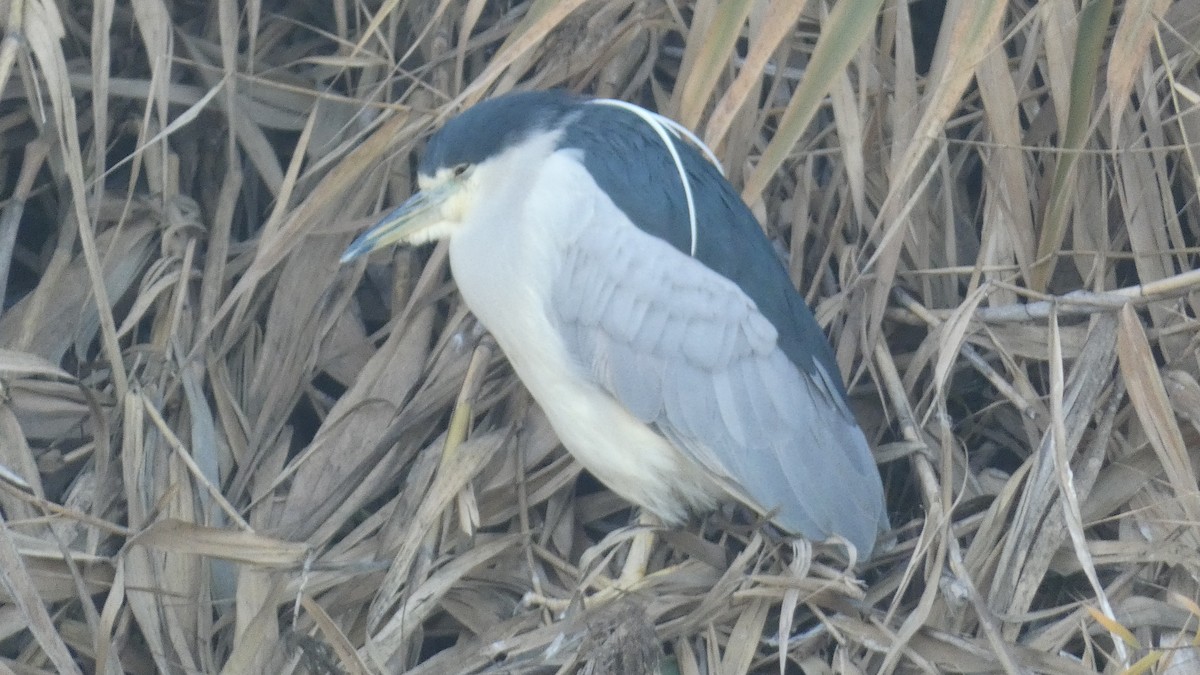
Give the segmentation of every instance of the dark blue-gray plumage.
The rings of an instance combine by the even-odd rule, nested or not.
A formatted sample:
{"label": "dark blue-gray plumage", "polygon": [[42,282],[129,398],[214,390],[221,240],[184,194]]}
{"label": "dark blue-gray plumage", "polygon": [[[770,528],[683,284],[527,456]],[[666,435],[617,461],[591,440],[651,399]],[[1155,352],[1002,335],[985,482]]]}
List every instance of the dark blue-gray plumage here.
{"label": "dark blue-gray plumage", "polygon": [[[688,143],[675,139],[675,158],[645,114],[560,92],[512,94],[480,104],[451,120],[432,138],[419,165],[423,192],[350,245],[345,260],[388,243],[450,238],[452,271],[469,306],[493,334],[569,449],[609,487],[672,523],[731,497],[767,514],[783,529],[820,541],[838,534],[869,556],[878,533],[888,527],[880,480],[865,439],[846,404],[846,394],[828,342],[748,208],[718,170]],[[691,209],[683,188],[684,175],[691,187]]]}

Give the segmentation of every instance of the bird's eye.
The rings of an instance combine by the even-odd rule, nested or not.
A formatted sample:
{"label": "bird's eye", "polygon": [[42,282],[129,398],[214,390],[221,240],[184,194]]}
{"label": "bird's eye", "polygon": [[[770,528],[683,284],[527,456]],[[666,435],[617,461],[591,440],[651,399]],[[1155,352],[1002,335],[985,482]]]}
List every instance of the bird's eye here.
{"label": "bird's eye", "polygon": [[456,165],[452,168],[452,172],[454,177],[461,177],[468,171],[469,165],[464,163]]}

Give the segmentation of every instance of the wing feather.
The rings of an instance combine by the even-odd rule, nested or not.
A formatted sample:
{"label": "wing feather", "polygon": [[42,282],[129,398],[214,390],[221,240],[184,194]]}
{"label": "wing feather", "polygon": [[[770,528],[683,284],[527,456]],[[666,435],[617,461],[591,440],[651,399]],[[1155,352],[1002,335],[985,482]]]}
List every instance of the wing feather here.
{"label": "wing feather", "polygon": [[661,385],[663,377],[661,360],[652,354],[635,352],[632,345],[626,342],[614,342],[606,379],[612,384],[611,392],[642,422],[651,423],[661,416],[663,401]]}
{"label": "wing feather", "polygon": [[882,487],[865,439],[841,399],[839,386],[799,369],[778,345],[778,332],[738,286],[667,244],[627,223],[614,227],[585,227],[575,240],[555,281],[550,314],[582,372],[624,404],[634,416],[652,425],[693,460],[704,466],[731,495],[768,514],[783,528],[821,541],[836,533],[852,541],[862,554],[870,552],[883,516]]}

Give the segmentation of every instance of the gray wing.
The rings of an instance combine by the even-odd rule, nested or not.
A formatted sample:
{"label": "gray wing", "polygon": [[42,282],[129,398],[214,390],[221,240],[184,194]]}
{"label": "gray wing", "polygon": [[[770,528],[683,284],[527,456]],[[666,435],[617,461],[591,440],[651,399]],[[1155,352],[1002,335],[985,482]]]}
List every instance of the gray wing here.
{"label": "gray wing", "polygon": [[778,346],[776,329],[735,284],[657,238],[624,224],[616,227],[588,227],[568,250],[555,282],[550,313],[584,375],[615,396],[637,418],[652,425],[690,457],[705,466],[733,496],[764,512],[775,511],[774,521],[785,529],[819,542],[836,533],[851,541],[865,558],[870,553],[881,525],[886,522],[880,477],[863,436],[830,376],[818,364],[817,379],[799,371]]}

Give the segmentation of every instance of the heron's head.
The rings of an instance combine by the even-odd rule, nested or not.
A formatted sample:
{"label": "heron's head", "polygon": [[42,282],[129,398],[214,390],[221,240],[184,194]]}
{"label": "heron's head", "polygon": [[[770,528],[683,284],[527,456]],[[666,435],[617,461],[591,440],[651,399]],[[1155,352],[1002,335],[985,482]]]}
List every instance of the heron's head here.
{"label": "heron's head", "polygon": [[557,136],[581,100],[562,92],[531,92],[506,96],[478,104],[450,121],[431,138],[418,166],[418,192],[397,208],[385,215],[351,244],[342,256],[343,263],[391,244],[416,245],[453,236],[488,199],[493,208],[504,195],[512,196],[531,177],[539,162],[556,149]]}

